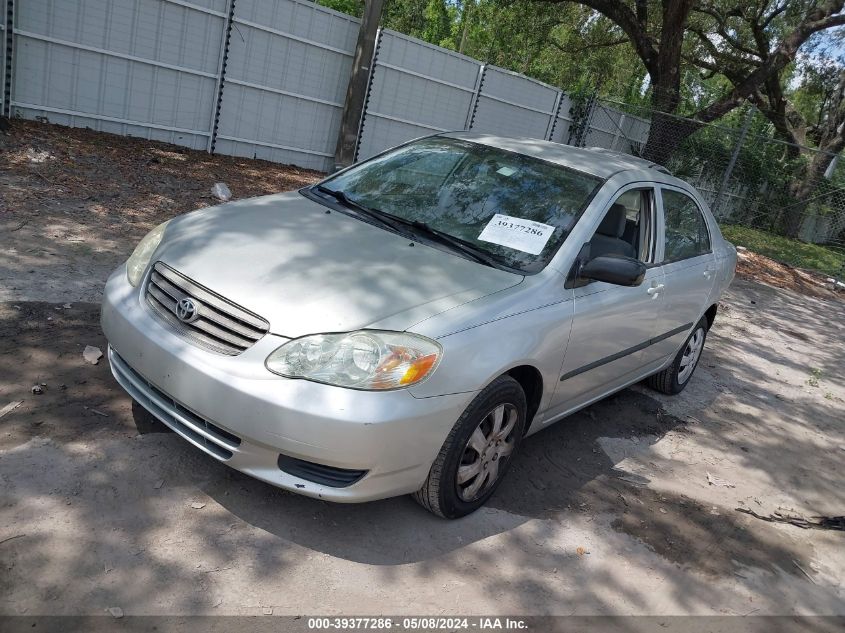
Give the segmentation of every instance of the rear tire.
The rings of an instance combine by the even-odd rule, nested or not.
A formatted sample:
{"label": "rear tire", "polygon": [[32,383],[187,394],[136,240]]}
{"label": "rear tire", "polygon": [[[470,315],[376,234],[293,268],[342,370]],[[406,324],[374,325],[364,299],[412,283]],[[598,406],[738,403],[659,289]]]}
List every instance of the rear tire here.
{"label": "rear tire", "polygon": [[495,491],[505,474],[524,434],[527,407],[525,394],[518,382],[509,376],[501,376],[483,390],[470,404],[452,428],[431,468],[425,483],[413,496],[418,503],[431,512],[443,518],[454,519],[470,514],[483,505]]}
{"label": "rear tire", "polygon": [[708,330],[706,316],[696,324],[670,366],[646,379],[646,385],[664,394],[673,395],[680,393],[689,383],[700,359]]}

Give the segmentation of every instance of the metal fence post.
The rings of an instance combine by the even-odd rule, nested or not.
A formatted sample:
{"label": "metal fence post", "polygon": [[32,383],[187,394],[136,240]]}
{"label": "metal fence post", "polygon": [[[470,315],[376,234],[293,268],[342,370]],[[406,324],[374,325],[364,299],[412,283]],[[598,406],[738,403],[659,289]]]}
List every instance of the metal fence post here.
{"label": "metal fence post", "polygon": [[376,34],[375,44],[370,62],[368,78],[365,98],[358,126],[353,158],[353,162],[357,162],[361,145],[363,131],[369,106],[376,69],[378,62],[378,57],[383,35],[383,30],[379,28]]}
{"label": "metal fence post", "polygon": [[597,91],[593,91],[586,100],[584,110],[578,118],[577,122],[573,119],[570,125],[570,132],[567,144],[577,147],[584,147],[591,124],[594,112],[597,105]]}
{"label": "metal fence post", "polygon": [[545,140],[551,141],[553,136],[556,124],[564,94],[560,89],[557,93],[549,124],[546,133]]}
{"label": "metal fence post", "polygon": [[4,78],[3,84],[0,88],[3,96],[1,116],[7,117],[11,116],[12,87],[13,83],[14,65],[13,59],[14,47],[14,0],[0,0],[0,8],[4,8],[2,19],[4,26],[2,43],[5,51]]}
{"label": "metal fence post", "polygon": [[479,68],[474,90],[472,96],[468,109],[464,129],[467,130],[471,130],[474,120],[479,98],[483,83],[484,78],[486,71],[486,64],[482,64]]}
{"label": "metal fence post", "polygon": [[624,136],[627,141],[627,136],[624,135],[624,127],[627,118],[625,113],[621,113],[619,123],[613,122],[616,129],[614,133],[613,139],[611,143],[610,149],[617,152],[619,140]]}
{"label": "metal fence post", "polygon": [[713,214],[717,216],[722,199],[735,166],[741,149],[743,145],[749,128],[756,110],[755,106],[750,106],[746,115],[740,133],[725,171],[719,188],[717,192],[711,209]]}
{"label": "metal fence post", "polygon": [[223,28],[223,38],[218,65],[217,81],[215,87],[215,98],[210,126],[210,132],[207,145],[207,151],[213,154],[215,146],[219,124],[222,104],[223,93],[225,86],[225,76],[229,53],[232,26],[234,17],[235,5],[236,0],[227,0],[226,15]]}

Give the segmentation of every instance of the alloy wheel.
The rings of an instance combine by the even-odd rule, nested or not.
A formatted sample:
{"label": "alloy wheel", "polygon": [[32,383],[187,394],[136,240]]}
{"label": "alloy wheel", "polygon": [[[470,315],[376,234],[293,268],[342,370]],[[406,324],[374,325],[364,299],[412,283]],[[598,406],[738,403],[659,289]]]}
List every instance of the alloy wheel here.
{"label": "alloy wheel", "polygon": [[517,409],[514,405],[505,403],[499,405],[482,418],[480,422],[467,441],[457,473],[458,494],[463,501],[468,502],[475,500],[491,487],[499,477],[503,461],[509,457],[515,448],[516,442],[514,431],[518,417]]}
{"label": "alloy wheel", "polygon": [[678,382],[681,384],[685,383],[691,375],[696,365],[702,351],[705,337],[703,328],[698,328],[693,334],[688,341],[679,364],[678,377]]}

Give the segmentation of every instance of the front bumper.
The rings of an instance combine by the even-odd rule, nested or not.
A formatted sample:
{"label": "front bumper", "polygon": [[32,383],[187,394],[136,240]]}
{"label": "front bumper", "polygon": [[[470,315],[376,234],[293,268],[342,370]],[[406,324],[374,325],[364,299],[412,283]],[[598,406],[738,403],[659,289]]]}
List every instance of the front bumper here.
{"label": "front bumper", "polygon": [[[409,493],[420,488],[449,431],[474,394],[468,393],[416,399],[406,390],[383,392],[356,391],[300,380],[282,378],[268,371],[263,364],[268,355],[288,339],[269,334],[238,356],[225,356],[197,348],[175,334],[166,323],[159,320],[143,300],[140,288],[129,286],[122,266],[110,278],[104,290],[101,323],[109,344],[109,357],[116,380],[145,408],[192,444],[231,467],[276,486],[312,497],[344,502],[360,502]],[[280,470],[279,454],[340,469],[367,471],[363,477],[346,487],[322,485]]]}

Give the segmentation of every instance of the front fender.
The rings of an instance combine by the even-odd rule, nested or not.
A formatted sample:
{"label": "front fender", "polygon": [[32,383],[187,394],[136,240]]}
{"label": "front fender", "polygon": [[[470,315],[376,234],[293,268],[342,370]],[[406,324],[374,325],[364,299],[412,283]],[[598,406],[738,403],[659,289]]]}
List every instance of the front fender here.
{"label": "front fender", "polygon": [[448,394],[479,391],[498,377],[516,366],[527,365],[535,367],[541,373],[544,388],[538,414],[546,408],[553,391],[552,386],[556,384],[569,340],[573,314],[573,301],[569,299],[563,301],[507,316],[437,338],[443,347],[444,354],[439,366],[429,379],[409,391],[415,397],[422,398]]}

